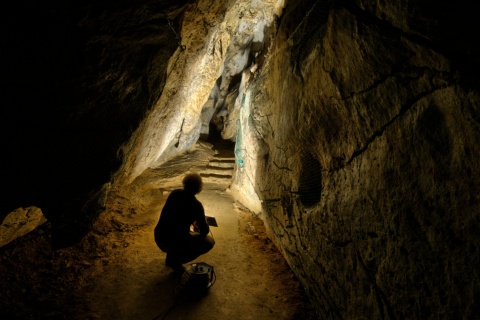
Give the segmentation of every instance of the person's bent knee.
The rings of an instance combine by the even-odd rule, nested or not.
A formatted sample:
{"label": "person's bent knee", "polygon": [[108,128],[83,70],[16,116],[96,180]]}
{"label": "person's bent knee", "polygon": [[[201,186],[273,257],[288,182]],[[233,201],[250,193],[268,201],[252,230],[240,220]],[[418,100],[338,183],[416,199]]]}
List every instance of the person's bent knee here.
{"label": "person's bent knee", "polygon": [[211,236],[207,235],[203,240],[199,248],[201,252],[201,254],[207,253],[209,251],[213,248],[215,244],[215,240]]}
{"label": "person's bent knee", "polygon": [[205,238],[205,243],[207,248],[208,246],[208,250],[210,250],[214,247],[215,243],[215,242],[214,238],[209,235],[208,234]]}
{"label": "person's bent knee", "polygon": [[168,252],[172,250],[171,249],[170,246],[169,246],[163,242],[157,241],[155,241],[157,245],[160,249],[160,250],[164,252]]}

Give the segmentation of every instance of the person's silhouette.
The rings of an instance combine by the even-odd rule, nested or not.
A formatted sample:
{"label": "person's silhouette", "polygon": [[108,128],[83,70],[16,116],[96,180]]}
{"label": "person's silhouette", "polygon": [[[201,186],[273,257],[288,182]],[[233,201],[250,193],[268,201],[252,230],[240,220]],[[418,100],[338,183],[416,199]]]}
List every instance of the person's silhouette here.
{"label": "person's silhouette", "polygon": [[[196,199],[195,195],[201,192],[203,184],[201,177],[195,173],[185,175],[183,182],[183,189],[177,189],[171,192],[163,208],[158,222],[154,230],[155,242],[161,250],[167,253],[166,261],[166,265],[177,272],[183,270],[182,264],[193,260],[199,256],[211,250],[215,243],[213,237],[209,236],[209,227],[206,221],[203,205]],[[191,231],[191,225],[195,225],[195,231]]]}

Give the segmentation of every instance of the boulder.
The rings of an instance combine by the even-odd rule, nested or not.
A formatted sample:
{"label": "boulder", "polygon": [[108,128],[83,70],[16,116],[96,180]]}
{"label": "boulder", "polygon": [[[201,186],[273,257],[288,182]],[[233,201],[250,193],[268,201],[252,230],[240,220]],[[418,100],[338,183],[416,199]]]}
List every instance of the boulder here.
{"label": "boulder", "polygon": [[34,207],[29,207],[27,208],[18,208],[7,215],[3,222],[0,226],[0,247],[4,246],[18,238],[23,236],[34,230],[41,225],[47,221],[42,212],[40,208]]}

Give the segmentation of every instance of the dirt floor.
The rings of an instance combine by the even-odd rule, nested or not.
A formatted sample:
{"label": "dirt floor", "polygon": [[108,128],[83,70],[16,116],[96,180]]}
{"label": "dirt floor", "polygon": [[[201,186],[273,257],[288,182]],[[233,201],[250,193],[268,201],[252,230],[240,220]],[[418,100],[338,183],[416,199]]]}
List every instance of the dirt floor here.
{"label": "dirt floor", "polygon": [[[170,190],[179,187],[183,172],[203,166],[203,162],[195,160],[195,165],[185,166],[189,161],[176,160],[147,173],[128,190],[113,190],[109,197],[106,211],[102,213],[91,232],[77,246],[53,251],[50,246],[50,227],[48,222],[33,232],[0,249],[0,319],[166,319],[317,319],[299,282],[265,232],[262,221],[238,206],[223,185],[207,183],[198,198],[204,205],[207,215],[215,216],[219,226],[210,228],[216,243],[212,250],[196,260],[213,266],[216,279],[213,285],[202,295],[195,294],[183,285],[186,279],[174,274],[165,265],[165,254],[158,249],[153,238],[153,231],[163,205]],[[198,150],[182,159],[205,159],[204,151]]]}

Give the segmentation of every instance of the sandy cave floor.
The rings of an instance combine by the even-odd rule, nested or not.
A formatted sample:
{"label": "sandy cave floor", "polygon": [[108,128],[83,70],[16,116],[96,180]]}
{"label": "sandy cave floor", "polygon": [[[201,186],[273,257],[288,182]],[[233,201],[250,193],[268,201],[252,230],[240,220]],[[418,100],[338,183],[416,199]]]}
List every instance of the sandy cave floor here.
{"label": "sandy cave floor", "polygon": [[218,319],[316,319],[314,312],[299,282],[267,235],[262,221],[249,212],[239,207],[222,185],[207,183],[198,198],[204,204],[206,214],[216,216],[219,228],[211,228],[216,244],[212,251],[198,258],[196,262],[205,262],[214,266],[216,281],[204,296],[192,295],[180,285],[180,278],[164,265],[165,254],[158,249],[153,239],[153,230],[169,191],[179,186],[184,170],[198,171],[204,163],[195,160],[196,167],[184,166],[190,162],[184,159],[205,158],[204,150],[196,150],[184,157],[144,175],[128,190],[116,190],[110,194],[106,211],[100,216],[93,229],[78,245],[53,252],[50,247],[50,227],[48,223],[22,238],[0,249],[0,319],[164,319]]}

